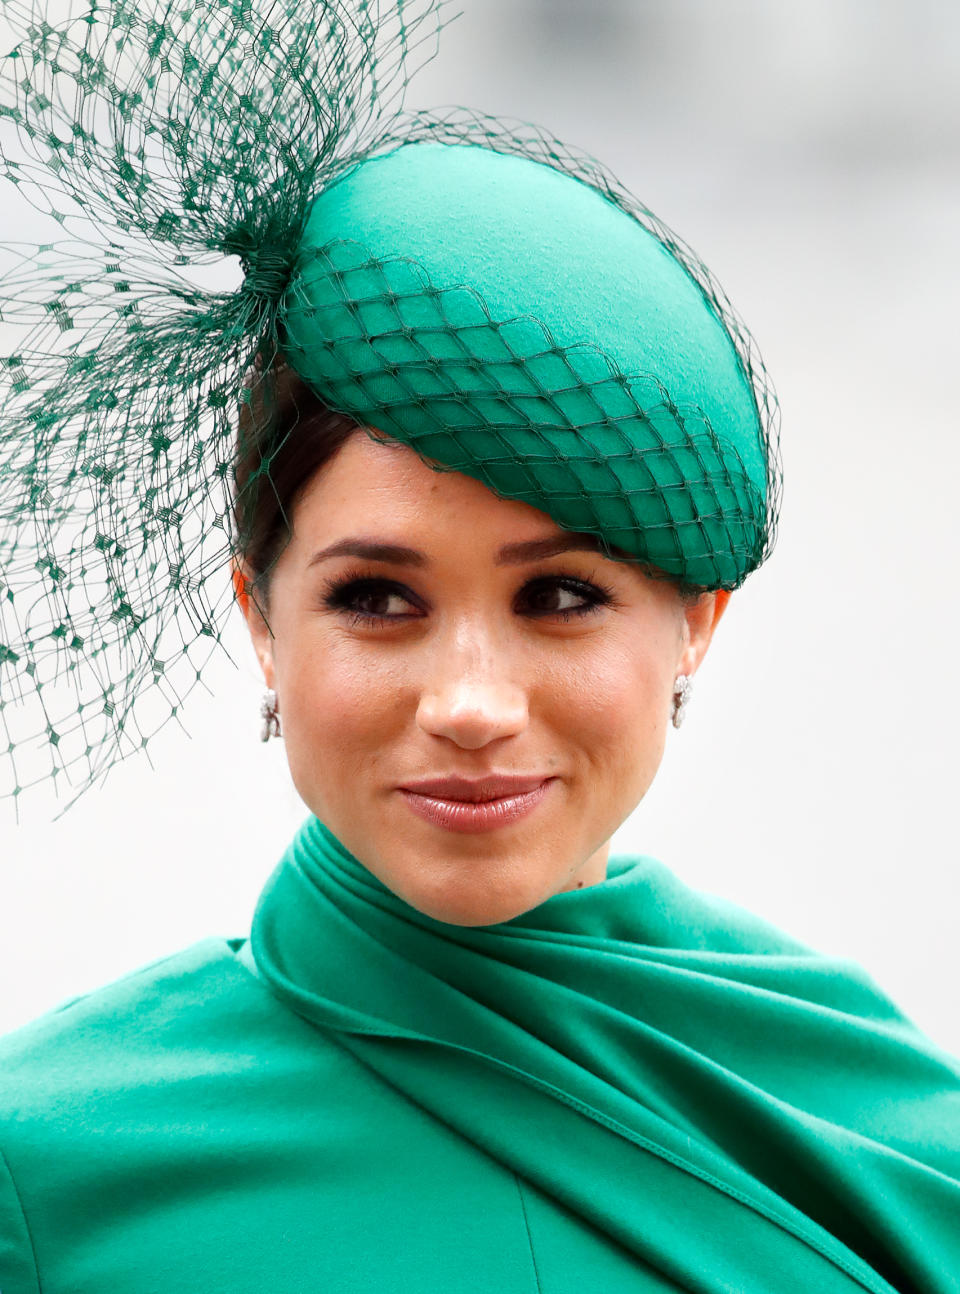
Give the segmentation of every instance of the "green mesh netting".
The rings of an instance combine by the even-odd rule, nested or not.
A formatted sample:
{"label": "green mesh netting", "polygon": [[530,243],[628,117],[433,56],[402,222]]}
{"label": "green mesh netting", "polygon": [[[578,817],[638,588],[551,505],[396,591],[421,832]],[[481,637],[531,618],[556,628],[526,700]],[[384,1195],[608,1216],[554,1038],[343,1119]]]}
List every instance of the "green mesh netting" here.
{"label": "green mesh netting", "polygon": [[[443,468],[468,471],[507,497],[528,498],[570,528],[587,530],[671,576],[708,587],[735,588],[772,548],[780,493],[776,400],[751,338],[715,281],[692,253],[598,163],[530,126],[469,112],[403,113],[403,91],[416,66],[432,56],[444,17],[442,0],[398,2],[259,0],[198,4],[112,0],[57,20],[55,6],[3,0],[3,18],[17,43],[0,65],[0,173],[45,219],[50,241],[0,244],[0,753],[8,762],[0,793],[16,799],[43,782],[81,794],[179,714],[214,650],[233,600],[228,558],[244,549],[233,514],[238,406],[270,410],[245,384],[270,386],[270,357],[283,354],[326,402],[405,440]],[[584,183],[655,238],[692,280],[729,340],[749,394],[756,456],[720,433],[700,404],[687,405],[653,372],[631,372],[597,344],[565,339],[537,315],[503,318],[471,284],[440,284],[417,258],[374,251],[344,228],[334,237],[302,241],[321,197],[351,184],[365,160],[430,143],[466,145],[530,160]],[[246,279],[235,293],[204,289],[204,269],[238,256]],[[362,338],[337,324],[333,304],[366,324]],[[270,488],[270,455],[247,489]],[[428,313],[410,321],[411,301]]]}
{"label": "green mesh netting", "polygon": [[295,368],[327,401],[418,449],[424,457],[478,478],[502,496],[530,503],[573,531],[584,531],[673,578],[706,588],[734,587],[753,569],[767,542],[768,458],[755,392],[715,302],[654,233],[579,178],[527,156],[505,154],[463,138],[453,144],[418,137],[360,162],[313,200],[279,311],[283,349]]}

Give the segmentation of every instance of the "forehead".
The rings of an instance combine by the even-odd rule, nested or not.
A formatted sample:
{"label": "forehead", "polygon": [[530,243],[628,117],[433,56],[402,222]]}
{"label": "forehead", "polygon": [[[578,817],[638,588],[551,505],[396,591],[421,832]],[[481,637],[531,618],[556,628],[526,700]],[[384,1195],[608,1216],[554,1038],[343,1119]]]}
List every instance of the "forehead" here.
{"label": "forehead", "polygon": [[433,469],[410,446],[358,429],[312,480],[298,502],[294,522],[295,536],[313,539],[345,530],[410,527],[423,531],[464,530],[471,533],[488,532],[526,538],[568,535],[549,515],[522,501],[503,499],[478,480],[455,471]]}

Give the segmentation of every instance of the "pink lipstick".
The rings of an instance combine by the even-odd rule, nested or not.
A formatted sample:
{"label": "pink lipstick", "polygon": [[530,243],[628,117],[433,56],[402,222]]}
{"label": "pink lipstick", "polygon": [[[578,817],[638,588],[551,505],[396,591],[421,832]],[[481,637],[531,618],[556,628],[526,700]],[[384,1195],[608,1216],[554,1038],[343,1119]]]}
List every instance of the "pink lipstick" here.
{"label": "pink lipstick", "polygon": [[458,777],[445,777],[412,782],[398,788],[413,812],[437,826],[463,833],[480,833],[514,822],[532,812],[545,797],[554,777],[506,775],[490,775],[475,781]]}

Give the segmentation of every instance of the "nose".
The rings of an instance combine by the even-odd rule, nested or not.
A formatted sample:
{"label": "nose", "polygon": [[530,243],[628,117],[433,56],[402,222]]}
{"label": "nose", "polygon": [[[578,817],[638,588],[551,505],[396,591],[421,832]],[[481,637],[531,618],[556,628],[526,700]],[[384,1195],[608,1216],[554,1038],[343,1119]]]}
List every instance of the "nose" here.
{"label": "nose", "polygon": [[464,681],[460,684],[423,694],[417,713],[417,721],[420,727],[429,734],[448,738],[464,749],[478,749],[495,740],[522,732],[527,723],[527,707],[525,698],[515,689],[488,685],[477,686]]}
{"label": "nose", "polygon": [[463,749],[478,749],[495,740],[519,734],[527,726],[529,714],[526,692],[519,684],[509,678],[508,660],[490,644],[481,650],[477,644],[448,644],[438,653],[442,658],[442,665],[423,689],[416,715],[417,724],[430,735],[448,738]]}

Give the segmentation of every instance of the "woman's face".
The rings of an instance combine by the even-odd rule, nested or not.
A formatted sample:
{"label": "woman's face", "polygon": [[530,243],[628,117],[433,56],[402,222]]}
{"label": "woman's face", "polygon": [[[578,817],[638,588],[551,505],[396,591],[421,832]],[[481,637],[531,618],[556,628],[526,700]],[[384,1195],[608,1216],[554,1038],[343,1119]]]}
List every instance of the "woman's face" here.
{"label": "woman's face", "polygon": [[[275,689],[292,779],[307,806],[363,864],[404,901],[437,920],[467,927],[497,923],[524,913],[555,894],[605,879],[610,836],[646,793],[661,761],[676,675],[695,672],[727,597],[710,593],[687,605],[670,583],[645,576],[636,566],[610,560],[530,505],[501,499],[472,477],[430,469],[408,446],[378,442],[358,430],[310,483],[293,511],[294,535],[273,570],[267,612],[271,634],[251,601],[245,612],[267,685]],[[452,777],[473,785],[413,788],[425,782]],[[482,783],[499,776],[518,780],[512,789]]]}

